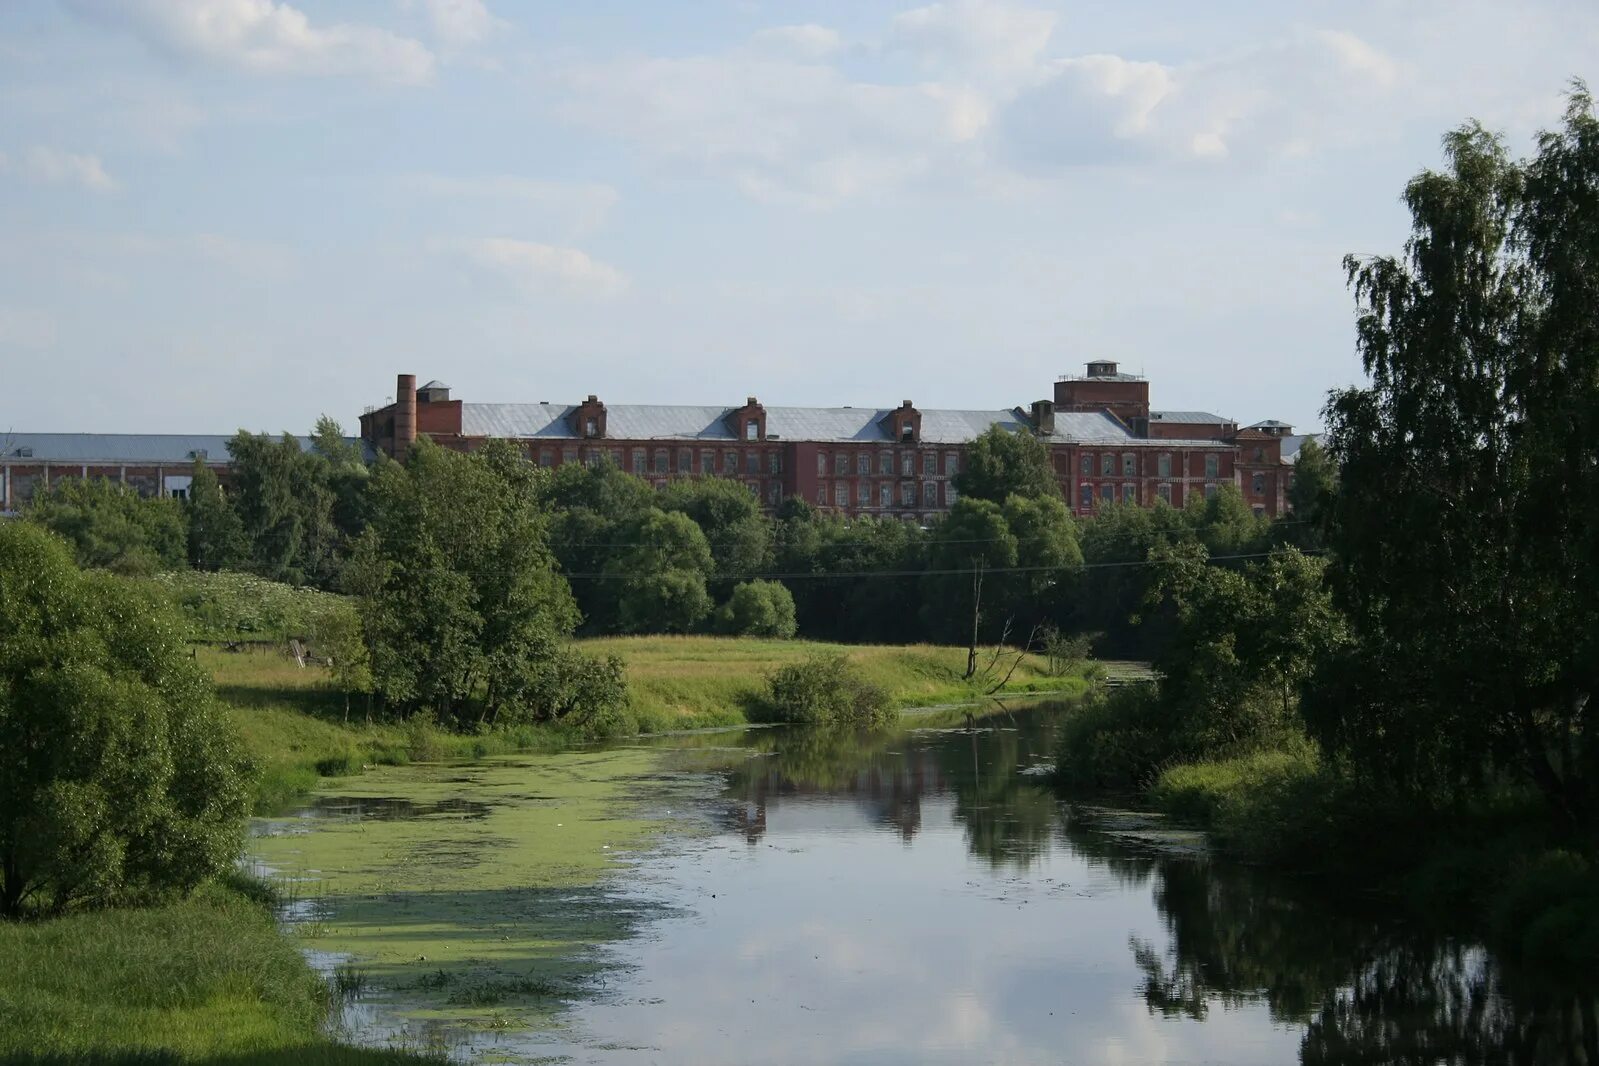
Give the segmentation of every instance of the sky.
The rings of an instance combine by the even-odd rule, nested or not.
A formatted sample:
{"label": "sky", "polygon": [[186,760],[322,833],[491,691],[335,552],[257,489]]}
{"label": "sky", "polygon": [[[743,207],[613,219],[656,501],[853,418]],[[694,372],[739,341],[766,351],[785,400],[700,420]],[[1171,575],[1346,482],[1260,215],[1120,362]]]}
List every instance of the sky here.
{"label": "sky", "polygon": [[1599,3],[1489,0],[942,2],[706,0],[3,0],[0,4],[0,431],[198,432],[305,430],[324,412],[352,430],[362,409],[391,401],[396,372],[441,379],[468,401],[738,404],[753,394],[767,404],[1003,408],[1050,396],[1053,380],[1099,358],[1150,378],[1153,406],[1317,427],[1327,391],[1361,381],[1342,256],[1398,252],[1408,230],[1399,196],[1408,177],[1440,163],[1440,136],[1472,117],[1501,132],[1519,156],[1559,117],[1571,77],[1599,78]]}

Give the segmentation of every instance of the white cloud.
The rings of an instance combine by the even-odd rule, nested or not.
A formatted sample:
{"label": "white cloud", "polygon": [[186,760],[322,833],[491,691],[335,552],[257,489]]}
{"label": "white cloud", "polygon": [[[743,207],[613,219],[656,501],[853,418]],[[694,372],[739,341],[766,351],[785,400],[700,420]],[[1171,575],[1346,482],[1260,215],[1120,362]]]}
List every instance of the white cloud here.
{"label": "white cloud", "polygon": [[482,0],[420,0],[432,24],[434,35],[447,49],[458,50],[481,44],[506,25],[502,20],[493,15]]}
{"label": "white cloud", "polygon": [[891,43],[918,55],[927,65],[936,69],[948,68],[971,75],[998,77],[1006,81],[1025,79],[1035,70],[1056,26],[1054,12],[982,0],[952,0],[902,13],[893,20]]}
{"label": "white cloud", "polygon": [[92,192],[107,193],[116,191],[120,186],[105,169],[101,160],[95,155],[74,153],[47,146],[35,146],[28,148],[16,161],[0,153],[0,173],[16,173],[39,183],[75,185]]}
{"label": "white cloud", "polygon": [[579,231],[592,229],[602,224],[620,198],[612,186],[598,183],[571,183],[544,181],[511,175],[495,175],[464,177],[435,174],[411,174],[397,179],[401,187],[422,194],[446,198],[498,199],[517,203],[524,210],[532,210],[555,224],[563,224]]}
{"label": "white cloud", "polygon": [[830,28],[814,24],[802,24],[773,27],[759,31],[751,38],[755,48],[812,60],[825,58],[839,51],[844,45],[838,32]]}
{"label": "white cloud", "polygon": [[538,295],[561,292],[599,297],[615,296],[625,290],[628,284],[627,276],[613,266],[597,261],[581,250],[506,238],[480,238],[445,243],[442,248],[454,250],[474,266],[496,276],[523,294]]}
{"label": "white cloud", "polygon": [[182,59],[201,60],[260,74],[285,75],[349,75],[405,86],[430,81],[436,64],[433,54],[419,42],[377,27],[346,23],[315,25],[298,7],[274,0],[66,0],[74,10],[105,22],[126,27],[153,49]]}
{"label": "white cloud", "polygon": [[631,141],[657,158],[727,178],[749,195],[762,200],[825,207],[843,199],[888,188],[927,170],[936,156],[970,140],[986,120],[986,109],[969,92],[935,84],[904,86],[853,80],[834,67],[743,52],[717,56],[625,60],[569,66],[555,75],[566,96],[562,109],[569,120]]}

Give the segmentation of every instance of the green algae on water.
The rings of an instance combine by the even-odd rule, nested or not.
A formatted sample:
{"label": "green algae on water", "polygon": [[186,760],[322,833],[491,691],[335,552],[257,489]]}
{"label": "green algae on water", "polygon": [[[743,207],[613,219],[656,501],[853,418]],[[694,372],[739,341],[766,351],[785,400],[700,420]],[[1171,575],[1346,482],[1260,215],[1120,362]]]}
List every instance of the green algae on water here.
{"label": "green algae on water", "polygon": [[359,968],[365,989],[344,1020],[360,1039],[410,1039],[415,1031],[454,1027],[470,1032],[547,1024],[563,1003],[593,987],[604,966],[600,946],[628,936],[651,907],[611,890],[608,883],[624,858],[666,829],[665,812],[682,809],[695,782],[659,775],[660,753],[634,747],[562,754],[507,756],[470,764],[436,764],[378,768],[357,778],[328,779],[296,816],[259,822],[250,857],[292,889],[292,919],[300,919],[314,960]]}

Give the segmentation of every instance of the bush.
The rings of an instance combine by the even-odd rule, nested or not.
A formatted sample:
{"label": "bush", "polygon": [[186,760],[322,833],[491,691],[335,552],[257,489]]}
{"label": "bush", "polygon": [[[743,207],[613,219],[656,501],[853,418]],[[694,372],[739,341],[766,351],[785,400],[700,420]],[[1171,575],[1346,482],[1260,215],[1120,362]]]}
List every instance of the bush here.
{"label": "bush", "polygon": [[209,682],[184,647],[182,623],[163,597],[147,585],[107,574],[79,572],[61,541],[30,524],[0,523],[0,690],[0,916],[15,916],[26,908],[50,911],[148,899],[172,891],[187,891],[227,869],[241,848],[248,793],[248,761],[213,698]]}
{"label": "bush", "polygon": [[792,638],[797,630],[795,607],[792,595],[786,587],[778,582],[757,579],[736,585],[729,599],[718,612],[718,628],[729,635],[786,638]]}
{"label": "bush", "polygon": [[189,622],[192,639],[225,640],[284,640],[309,637],[324,628],[326,615],[350,615],[354,603],[344,596],[278,583],[240,572],[183,571],[159,575],[156,580],[168,593]]}
{"label": "bush", "polygon": [[892,721],[895,716],[886,692],[863,678],[855,666],[842,654],[810,656],[802,662],[785,665],[769,676],[766,705],[763,709],[771,720],[787,723],[881,725]]}
{"label": "bush", "polygon": [[1073,709],[1063,722],[1056,760],[1056,779],[1061,786],[1072,789],[1103,789],[1130,792],[1149,786],[1161,769],[1181,754],[1173,733],[1171,717],[1160,703],[1154,684],[1137,684],[1097,694]]}

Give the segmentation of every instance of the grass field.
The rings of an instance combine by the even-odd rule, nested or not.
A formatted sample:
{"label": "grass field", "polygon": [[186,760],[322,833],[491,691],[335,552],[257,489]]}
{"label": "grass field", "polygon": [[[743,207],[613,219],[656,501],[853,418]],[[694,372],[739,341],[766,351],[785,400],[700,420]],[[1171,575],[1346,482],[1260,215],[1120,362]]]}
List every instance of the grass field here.
{"label": "grass field", "polygon": [[[807,641],[689,636],[593,638],[580,643],[585,650],[598,654],[615,654],[625,662],[632,705],[646,729],[657,730],[742,722],[764,690],[766,676],[778,667],[820,652],[844,654],[869,680],[886,690],[898,708],[978,700],[1009,668],[1014,651],[999,657],[990,680],[983,682],[963,681],[966,649],[928,645],[841,645]],[[1029,654],[1017,668],[1003,691],[1009,694],[1036,692],[1081,693],[1088,685],[1081,671],[1062,677],[1048,676],[1043,658]],[[985,649],[979,665],[988,663],[990,652]]]}

